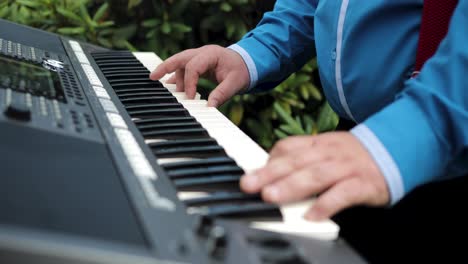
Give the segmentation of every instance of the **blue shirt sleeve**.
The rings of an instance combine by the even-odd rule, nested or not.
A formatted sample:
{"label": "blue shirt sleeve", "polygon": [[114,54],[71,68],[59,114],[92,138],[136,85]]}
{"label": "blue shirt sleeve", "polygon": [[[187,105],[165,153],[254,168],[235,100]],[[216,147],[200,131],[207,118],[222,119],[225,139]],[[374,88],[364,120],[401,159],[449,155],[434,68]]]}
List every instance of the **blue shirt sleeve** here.
{"label": "blue shirt sleeve", "polygon": [[[396,100],[379,112],[371,116],[361,125],[369,129],[370,133],[376,137],[384,147],[391,157],[390,163],[395,162],[399,171],[393,174],[393,178],[401,175],[404,191],[397,190],[399,179],[387,179],[387,183],[394,181],[393,187],[389,184],[390,192],[400,197],[392,197],[392,203],[413,189],[418,186],[434,180],[440,179],[444,176],[459,176],[468,171],[468,88],[466,78],[468,74],[468,36],[466,26],[468,22],[468,1],[460,1],[452,18],[448,34],[442,42],[434,56],[426,62],[418,77],[407,81],[401,93],[397,95]],[[358,136],[363,141],[366,133],[359,132]],[[374,160],[380,157],[374,155]]]}
{"label": "blue shirt sleeve", "polygon": [[292,73],[298,70],[315,54],[314,45],[314,16],[318,0],[277,0],[273,11],[266,13],[256,28],[244,36],[237,44],[229,47],[238,52],[244,59],[249,70],[250,76],[250,87],[254,91],[264,91],[273,88],[286,78]]}

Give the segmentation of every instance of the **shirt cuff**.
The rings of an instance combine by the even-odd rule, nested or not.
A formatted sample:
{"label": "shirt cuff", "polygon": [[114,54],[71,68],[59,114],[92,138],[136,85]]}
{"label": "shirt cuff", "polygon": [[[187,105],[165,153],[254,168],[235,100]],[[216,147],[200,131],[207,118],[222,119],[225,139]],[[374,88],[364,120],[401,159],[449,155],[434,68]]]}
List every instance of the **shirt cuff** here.
{"label": "shirt cuff", "polygon": [[[424,109],[410,96],[401,96],[395,101],[367,119],[363,123],[372,132],[389,154],[384,156],[391,156],[398,169],[403,183],[404,195],[419,186],[435,180],[444,175],[445,169],[451,158],[450,150],[439,137],[436,133],[438,130],[438,124],[430,122]],[[376,159],[382,159],[380,156]],[[389,182],[389,186],[393,183]]]}
{"label": "shirt cuff", "polygon": [[256,86],[258,79],[258,72],[255,64],[252,58],[247,52],[247,51],[237,44],[234,44],[228,47],[228,48],[236,52],[241,56],[245,63],[249,72],[250,80],[249,86],[246,92],[249,92],[252,88]]}
{"label": "shirt cuff", "polygon": [[383,175],[385,179],[390,193],[390,197],[391,205],[393,205],[399,201],[404,195],[404,187],[402,177],[399,169],[392,157],[389,153],[385,147],[371,130],[364,124],[360,124],[352,129],[350,132],[361,142],[370,154],[376,163]]}

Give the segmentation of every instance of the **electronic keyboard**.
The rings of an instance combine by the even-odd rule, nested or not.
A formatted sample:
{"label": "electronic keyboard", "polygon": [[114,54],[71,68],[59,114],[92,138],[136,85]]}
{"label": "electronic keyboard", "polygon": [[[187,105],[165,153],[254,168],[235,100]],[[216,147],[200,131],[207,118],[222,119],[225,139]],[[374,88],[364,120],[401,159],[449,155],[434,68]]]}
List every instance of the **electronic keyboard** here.
{"label": "electronic keyboard", "polygon": [[314,200],[285,205],[265,203],[258,194],[245,194],[239,188],[239,179],[246,172],[262,167],[268,159],[268,154],[215,108],[209,107],[199,94],[192,101],[164,80],[150,81],[149,74],[162,60],[153,52],[115,51],[31,28],[0,20],[0,159],[3,179],[0,189],[0,260],[18,262],[43,260],[58,263],[268,263],[361,263],[362,259],[339,236],[339,228],[333,221],[309,222],[301,217]]}

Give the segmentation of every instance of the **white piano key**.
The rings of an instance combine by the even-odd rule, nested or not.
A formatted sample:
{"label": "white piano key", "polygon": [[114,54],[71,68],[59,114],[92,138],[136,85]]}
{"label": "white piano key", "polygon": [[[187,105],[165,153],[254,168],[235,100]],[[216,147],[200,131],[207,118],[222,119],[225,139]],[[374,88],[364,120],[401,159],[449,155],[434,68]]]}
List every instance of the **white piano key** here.
{"label": "white piano key", "polygon": [[[178,100],[189,112],[208,132],[225,150],[228,155],[235,160],[240,167],[247,172],[263,167],[268,161],[268,154],[257,144],[226,117],[215,108],[206,106],[206,102],[198,103],[194,100],[186,100],[186,96],[177,92],[175,84],[167,84],[166,81],[172,74],[168,74],[160,80],[170,92],[177,95]],[[277,232],[327,240],[335,240],[338,236],[339,230],[339,226],[331,220],[327,220],[319,222],[311,222],[304,219],[303,216],[308,209],[313,205],[314,198],[303,202],[284,205],[279,206],[284,218],[282,222],[261,221],[251,222],[251,227]],[[138,52],[133,54],[151,71],[155,69],[162,61],[156,54],[149,52]],[[207,196],[209,193],[199,192],[179,192],[178,197],[182,200]],[[194,160],[194,158],[169,158],[167,159],[159,159],[157,163],[162,164],[184,161]]]}
{"label": "white piano key", "polygon": [[[155,53],[151,52],[133,52],[133,54],[150,72],[154,70],[157,66],[163,62],[161,58],[158,57]],[[168,74],[161,78],[161,82],[163,83],[173,74]]]}
{"label": "white piano key", "polygon": [[197,102],[201,99],[201,95],[198,93],[197,92],[194,99],[189,99],[186,94],[185,92],[171,92],[174,97],[176,97],[176,98],[179,102],[184,101],[188,101]]}
{"label": "white piano key", "polygon": [[176,93],[176,85],[174,84],[170,84],[163,82],[162,78],[160,81],[164,84],[165,88],[172,93]]}

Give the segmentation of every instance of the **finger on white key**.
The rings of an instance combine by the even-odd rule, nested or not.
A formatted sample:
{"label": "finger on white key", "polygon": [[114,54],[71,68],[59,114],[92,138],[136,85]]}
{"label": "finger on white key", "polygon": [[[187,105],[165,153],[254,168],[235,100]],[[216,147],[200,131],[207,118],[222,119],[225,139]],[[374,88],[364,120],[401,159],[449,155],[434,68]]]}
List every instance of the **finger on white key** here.
{"label": "finger on white key", "polygon": [[185,92],[173,92],[172,94],[179,102],[182,101],[186,101],[184,100],[191,101],[199,101],[201,99],[201,95],[198,93],[197,92],[194,99],[189,99]]}

